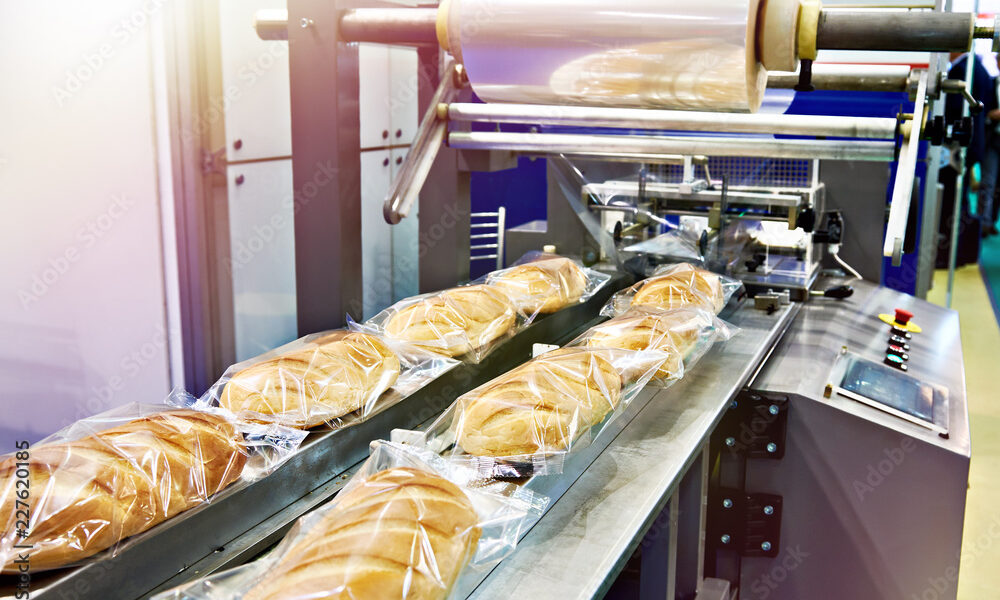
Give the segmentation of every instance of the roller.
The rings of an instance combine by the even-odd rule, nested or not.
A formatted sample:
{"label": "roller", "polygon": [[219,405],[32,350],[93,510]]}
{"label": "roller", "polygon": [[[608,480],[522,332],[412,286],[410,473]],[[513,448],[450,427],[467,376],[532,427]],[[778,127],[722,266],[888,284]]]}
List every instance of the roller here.
{"label": "roller", "polygon": [[[581,0],[568,9],[565,4],[532,0],[442,0],[435,29],[440,45],[463,64],[473,88],[484,101],[541,104],[563,104],[751,112],[760,108],[768,70],[794,71],[797,67],[802,13],[800,0],[627,0],[609,9],[606,0]],[[811,26],[813,46],[817,27]]]}

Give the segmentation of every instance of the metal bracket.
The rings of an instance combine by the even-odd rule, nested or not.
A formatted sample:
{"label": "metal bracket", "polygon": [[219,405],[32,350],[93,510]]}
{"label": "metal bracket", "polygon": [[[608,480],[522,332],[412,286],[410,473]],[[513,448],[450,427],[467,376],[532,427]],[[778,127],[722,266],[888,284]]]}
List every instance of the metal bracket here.
{"label": "metal bracket", "polygon": [[392,225],[397,224],[410,213],[430,172],[447,135],[448,129],[447,105],[469,81],[462,65],[449,62],[442,70],[439,85],[421,122],[415,139],[399,173],[393,182],[383,204],[383,214],[386,222]]}
{"label": "metal bracket", "polygon": [[914,177],[926,106],[928,75],[925,70],[920,77],[911,126],[905,140],[905,145],[897,169],[890,207],[890,213],[886,230],[886,237],[883,249],[883,256],[891,258],[893,266],[900,266],[902,259],[902,250],[906,234],[906,227],[909,216]]}
{"label": "metal bracket", "polygon": [[206,175],[216,174],[225,175],[227,166],[226,147],[224,146],[216,151],[212,151],[201,149],[201,165],[203,174]]}
{"label": "metal bracket", "polygon": [[715,488],[709,495],[709,504],[707,533],[710,542],[718,549],[731,549],[746,557],[777,557],[780,550],[782,503],[782,496],[771,494],[754,494],[731,488]]}
{"label": "metal bracket", "polygon": [[721,437],[726,451],[745,455],[749,458],[781,459],[784,455],[789,403],[787,396],[783,395],[744,391],[740,393],[733,402],[716,430],[716,434]]}

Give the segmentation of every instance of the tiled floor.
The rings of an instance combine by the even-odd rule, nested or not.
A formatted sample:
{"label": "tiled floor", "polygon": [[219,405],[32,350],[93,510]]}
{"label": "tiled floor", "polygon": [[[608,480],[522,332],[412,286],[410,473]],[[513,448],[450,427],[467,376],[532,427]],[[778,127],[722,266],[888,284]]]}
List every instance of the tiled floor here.
{"label": "tiled floor", "polygon": [[[959,311],[972,437],[972,458],[959,583],[959,600],[1000,599],[1000,330],[978,266],[969,266],[958,270],[952,308]],[[948,272],[941,271],[935,274],[935,286],[929,297],[932,302],[944,305]]]}

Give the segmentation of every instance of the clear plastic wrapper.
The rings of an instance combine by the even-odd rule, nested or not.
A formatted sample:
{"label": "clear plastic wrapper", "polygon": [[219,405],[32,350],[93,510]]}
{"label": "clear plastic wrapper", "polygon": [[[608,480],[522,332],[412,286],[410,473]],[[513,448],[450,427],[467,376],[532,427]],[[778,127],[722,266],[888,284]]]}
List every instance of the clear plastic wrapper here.
{"label": "clear plastic wrapper", "polygon": [[698,306],[661,310],[636,308],[593,327],[573,341],[568,346],[619,348],[638,351],[655,350],[665,353],[669,357],[659,368],[653,380],[666,385],[681,378],[685,372],[693,367],[714,343],[728,340],[737,333],[738,329],[718,318],[713,311]]}
{"label": "clear plastic wrapper", "polygon": [[273,551],[257,561],[184,585],[156,596],[154,600],[271,600],[312,600],[320,598],[362,599],[367,598],[445,600],[461,577],[488,570],[513,550],[519,538],[540,516],[548,500],[512,484],[481,481],[476,473],[419,448],[385,442],[374,442],[371,457],[332,502],[301,518]]}
{"label": "clear plastic wrapper", "polygon": [[670,356],[658,351],[638,352],[612,348],[577,348],[559,348],[543,354],[463,395],[415,440],[404,432],[396,434],[471,467],[485,477],[517,477],[560,473],[566,455],[587,446],[635,397]]}
{"label": "clear plastic wrapper", "polygon": [[567,306],[588,300],[610,280],[611,276],[585,267],[575,260],[544,252],[534,251],[526,254],[510,268],[494,271],[486,276],[485,283],[503,290],[521,311],[529,315],[553,313]]}
{"label": "clear plastic wrapper", "polygon": [[493,286],[477,284],[459,287],[405,299],[388,308],[362,324],[350,325],[355,330],[383,335],[390,339],[416,346],[424,350],[446,357],[453,357],[476,364],[501,342],[529,324],[534,316],[520,310],[505,292]]}
{"label": "clear plastic wrapper", "polygon": [[165,405],[130,404],[79,421],[31,446],[0,458],[0,516],[4,523],[0,540],[0,561],[4,573],[17,573],[17,553],[29,552],[32,572],[58,568],[117,554],[128,543],[127,539],[213,499],[216,494],[241,482],[251,481],[266,475],[292,454],[305,436],[304,432],[278,426],[242,422],[226,410],[197,411],[176,406],[188,401],[175,394]]}
{"label": "clear plastic wrapper", "polygon": [[[708,235],[708,219],[687,218],[681,221],[680,226],[670,226],[669,230],[653,238],[626,247],[623,251],[647,254],[677,262],[686,262],[701,268],[711,265],[730,274],[748,258],[747,246],[761,229],[761,223],[753,221],[741,221],[726,223],[720,231],[715,231]],[[702,249],[702,237],[705,233],[705,245]]]}
{"label": "clear plastic wrapper", "polygon": [[601,314],[612,317],[621,315],[631,309],[640,307],[663,310],[693,306],[701,306],[717,313],[721,312],[733,295],[743,288],[743,284],[737,280],[702,269],[688,263],[679,263],[659,267],[651,277],[641,281],[626,289],[615,294],[603,309]]}
{"label": "clear plastic wrapper", "polygon": [[257,357],[230,367],[195,407],[220,406],[247,420],[255,422],[273,422],[296,428],[326,427],[341,428],[366,419],[405,398],[459,363],[422,349],[371,333],[337,330],[307,336]]}

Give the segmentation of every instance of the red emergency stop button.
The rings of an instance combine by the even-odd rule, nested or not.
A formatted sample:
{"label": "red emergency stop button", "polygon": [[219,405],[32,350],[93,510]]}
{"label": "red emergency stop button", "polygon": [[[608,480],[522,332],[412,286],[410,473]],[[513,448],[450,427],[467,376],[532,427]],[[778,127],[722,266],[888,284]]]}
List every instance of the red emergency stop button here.
{"label": "red emergency stop button", "polygon": [[905,326],[914,316],[912,312],[902,309],[897,308],[895,311],[895,321],[899,324]]}

